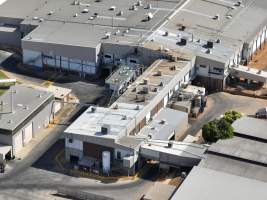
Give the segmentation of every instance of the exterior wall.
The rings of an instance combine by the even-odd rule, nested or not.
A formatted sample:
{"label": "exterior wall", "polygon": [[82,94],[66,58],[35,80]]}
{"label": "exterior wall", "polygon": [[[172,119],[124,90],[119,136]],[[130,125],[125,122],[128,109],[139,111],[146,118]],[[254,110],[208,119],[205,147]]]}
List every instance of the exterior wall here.
{"label": "exterior wall", "polygon": [[83,151],[77,149],[66,147],[65,148],[65,159],[68,161],[70,161],[70,157],[72,156],[76,156],[80,158],[78,159],[82,159],[84,155],[83,156]]}
{"label": "exterior wall", "polygon": [[[44,129],[48,126],[49,122],[49,120],[51,113],[52,106],[52,102],[51,102],[45,107],[30,120],[20,129],[13,134],[12,139],[12,143],[11,141],[12,147],[12,151],[13,151],[15,155],[15,153],[14,149],[16,148],[14,145],[14,139],[16,135],[24,131],[25,129],[25,127],[27,127],[31,124],[29,123],[33,123],[33,128],[32,126],[33,132],[33,137],[34,137],[38,134]],[[26,145],[28,144],[24,144],[24,146]]]}
{"label": "exterior wall", "polygon": [[195,80],[194,81],[194,82],[199,83],[209,91],[211,92],[218,91],[222,91],[224,88],[226,83],[226,79],[222,79],[209,77],[201,76],[197,76]]}
{"label": "exterior wall", "polygon": [[50,67],[57,68],[61,71],[69,71],[78,72],[82,74],[97,74],[99,69],[98,68],[100,62],[99,58],[99,54],[101,46],[99,43],[95,48],[74,46],[69,45],[53,44],[37,42],[27,41],[29,40],[22,40],[23,58],[23,63],[39,67],[49,66]]}
{"label": "exterior wall", "polygon": [[267,29],[265,25],[251,41],[244,44],[242,54],[242,59],[247,61],[248,62],[252,59],[253,55],[257,50],[261,48],[263,43],[266,41],[267,37]]}
{"label": "exterior wall", "polygon": [[132,151],[128,151],[120,149],[115,149],[114,152],[114,158],[117,159],[118,159],[117,156],[117,152],[120,152],[121,154],[121,159],[122,159],[127,156],[132,155],[133,155],[133,152]]}
{"label": "exterior wall", "polygon": [[129,58],[133,57],[137,58],[137,64],[148,66],[157,59],[162,58],[166,58],[165,54],[161,52],[153,50],[138,46],[127,45],[117,44],[107,43],[103,43],[102,46],[101,54],[101,58],[102,58],[106,55],[110,55],[111,59],[106,60],[110,63],[116,64],[118,59],[119,60],[123,60],[123,62],[127,63],[127,58],[129,62]]}
{"label": "exterior wall", "polygon": [[0,135],[0,143],[3,144],[8,145],[12,145],[12,139],[11,134],[6,134],[8,133],[1,132]]}
{"label": "exterior wall", "polygon": [[138,125],[142,120],[146,119],[146,116],[150,113],[152,117],[161,109],[164,107],[164,96],[165,98],[168,94],[169,95],[170,90],[175,90],[179,84],[184,81],[184,79],[186,75],[189,71],[193,69],[194,67],[193,61],[192,61],[188,63],[188,65],[183,68],[173,79],[169,84],[164,86],[164,87],[158,95],[147,105],[145,107],[136,117],[136,120],[134,120],[130,123],[128,124],[127,131],[127,135],[133,135],[134,133],[138,133],[140,129],[139,130]]}
{"label": "exterior wall", "polygon": [[13,32],[10,32],[0,31],[0,43],[6,45],[14,47],[20,47],[21,45],[21,33],[17,30]]}
{"label": "exterior wall", "polygon": [[43,67],[42,59],[42,55],[41,52],[35,51],[24,49],[23,50],[23,63],[26,64],[35,66],[41,68]]}

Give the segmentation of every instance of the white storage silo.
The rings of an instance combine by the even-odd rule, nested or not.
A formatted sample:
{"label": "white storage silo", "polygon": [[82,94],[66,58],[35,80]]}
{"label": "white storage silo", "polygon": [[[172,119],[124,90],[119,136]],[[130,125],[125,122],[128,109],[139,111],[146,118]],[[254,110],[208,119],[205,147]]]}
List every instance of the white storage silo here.
{"label": "white storage silo", "polygon": [[103,173],[108,174],[110,170],[111,155],[109,151],[103,151],[102,154],[102,159],[103,169]]}

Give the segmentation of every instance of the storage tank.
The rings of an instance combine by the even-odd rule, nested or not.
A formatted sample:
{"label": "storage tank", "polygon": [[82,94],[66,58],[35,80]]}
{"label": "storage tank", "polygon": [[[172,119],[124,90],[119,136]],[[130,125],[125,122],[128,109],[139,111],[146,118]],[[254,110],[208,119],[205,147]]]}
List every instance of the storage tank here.
{"label": "storage tank", "polygon": [[111,155],[109,151],[103,151],[102,154],[102,161],[103,169],[103,173],[108,174],[110,170],[110,163]]}

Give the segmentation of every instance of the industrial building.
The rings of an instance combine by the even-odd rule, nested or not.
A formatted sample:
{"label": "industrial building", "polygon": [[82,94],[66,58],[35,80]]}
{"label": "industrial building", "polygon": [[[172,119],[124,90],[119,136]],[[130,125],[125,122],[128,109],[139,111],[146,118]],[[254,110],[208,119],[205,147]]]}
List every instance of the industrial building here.
{"label": "industrial building", "polygon": [[5,155],[10,157],[14,156],[36,136],[40,131],[48,126],[50,121],[52,117],[52,101],[55,99],[52,93],[41,90],[37,90],[27,86],[21,86],[17,85],[12,87],[0,97],[0,143],[6,150],[8,146],[8,151],[0,152],[3,160],[5,159]]}
{"label": "industrial building", "polygon": [[266,189],[267,183],[234,175],[205,168],[199,167],[194,167],[193,169],[172,197],[171,200],[193,200],[202,199],[211,200],[215,199],[220,200],[231,199],[235,199],[252,200],[250,199],[264,200],[266,199],[267,193]]}
{"label": "industrial building", "polygon": [[[161,149],[160,157],[154,158],[169,165],[171,163],[177,167],[176,159],[170,159],[169,154],[172,154],[173,158],[180,158],[180,160],[184,160],[188,159],[190,161],[183,161],[188,166],[196,165],[203,157],[206,148],[197,145],[193,146],[186,144],[175,144],[171,145],[167,142],[172,139],[181,137],[187,128],[188,121],[188,117],[186,113],[167,108],[168,101],[175,91],[190,79],[192,66],[192,62],[184,60],[171,61],[167,60],[156,60],[149,68],[130,85],[128,86],[126,91],[108,108],[95,107],[91,107],[86,111],[71,125],[65,131],[65,154],[67,160],[81,165],[87,162],[87,167],[101,169],[100,165],[104,167],[105,163],[109,163],[109,170],[121,166],[120,170],[128,173],[133,174],[142,163],[142,157],[146,158],[155,154],[153,149]],[[104,158],[107,154],[108,162],[106,162]],[[149,145],[152,149],[145,150]],[[143,142],[153,140],[148,144]],[[164,152],[164,146],[169,148]],[[185,152],[192,152],[193,156]],[[156,141],[162,141],[160,145]],[[174,150],[181,146],[180,150]],[[142,154],[142,150],[147,153]]]}
{"label": "industrial building", "polygon": [[104,70],[110,71],[122,64],[130,66],[142,65],[147,67],[158,58],[177,58],[171,55],[175,52],[192,54],[193,67],[196,71],[196,81],[202,82],[209,90],[222,90],[227,82],[227,78],[230,72],[230,68],[238,64],[246,64],[251,58],[257,49],[261,48],[266,38],[267,2],[260,0],[248,0],[238,1],[234,0],[224,1],[217,0],[213,1],[191,0],[154,1],[140,0],[114,1],[101,0],[92,2],[87,0],[77,1],[28,0],[24,1],[16,0],[7,0],[0,5],[0,43],[18,48],[22,51],[24,63],[42,69],[56,68],[58,72],[65,71],[79,74],[81,77],[95,75]]}
{"label": "industrial building", "polygon": [[207,157],[200,162],[199,166],[240,176],[265,182],[267,182],[267,175],[266,177],[267,170],[266,155],[265,151],[266,147],[266,135],[267,121],[265,120],[248,117],[245,116],[237,120],[233,123],[234,133],[235,131],[235,137],[231,139],[227,140],[220,140],[209,148],[206,153]]}

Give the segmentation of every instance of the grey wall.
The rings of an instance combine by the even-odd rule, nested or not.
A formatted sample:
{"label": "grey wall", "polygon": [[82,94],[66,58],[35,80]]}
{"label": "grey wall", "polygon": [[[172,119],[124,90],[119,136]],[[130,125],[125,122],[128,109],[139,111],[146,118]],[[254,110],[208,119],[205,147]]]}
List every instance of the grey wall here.
{"label": "grey wall", "polygon": [[62,56],[74,59],[79,59],[95,63],[98,63],[97,56],[100,49],[100,46],[98,45],[94,48],[68,45],[40,42],[36,42],[24,39],[23,41],[22,39],[22,48],[25,49],[40,52],[44,52],[42,53],[48,54],[52,53],[53,55]]}
{"label": "grey wall", "polygon": [[0,31],[0,43],[2,44],[11,46],[16,47],[20,47],[21,45],[21,32],[20,34],[19,30],[14,31],[16,32],[10,32]]}

